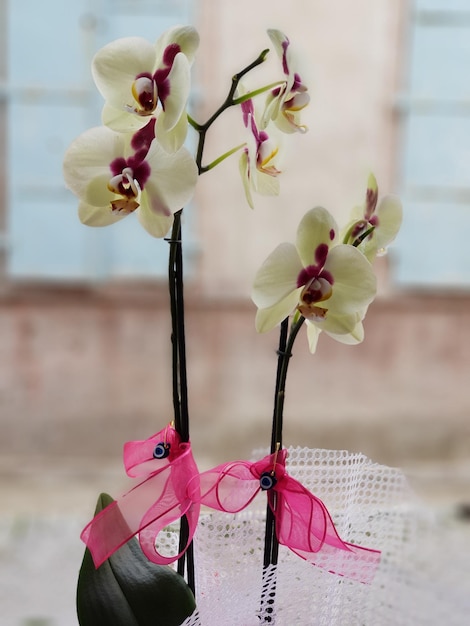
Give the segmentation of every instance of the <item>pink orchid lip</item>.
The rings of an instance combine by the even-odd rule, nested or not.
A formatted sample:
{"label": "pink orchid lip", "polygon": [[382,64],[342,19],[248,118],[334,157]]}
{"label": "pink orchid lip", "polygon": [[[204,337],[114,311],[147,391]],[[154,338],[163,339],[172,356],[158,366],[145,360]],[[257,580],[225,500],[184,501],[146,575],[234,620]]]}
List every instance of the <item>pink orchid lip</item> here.
{"label": "pink orchid lip", "polygon": [[290,98],[283,103],[283,111],[300,111],[308,105],[310,101],[310,97],[307,93],[304,92],[295,94]]}
{"label": "pink orchid lip", "polygon": [[158,68],[153,75],[148,72],[143,72],[136,76],[131,88],[132,94],[139,108],[129,108],[135,113],[142,116],[151,115],[155,110],[160,100],[164,110],[165,106],[165,101],[170,92],[170,85],[168,80],[168,76],[172,68],[176,55],[181,52],[180,46],[176,43],[171,43],[164,50],[162,59],[163,63],[163,67]]}
{"label": "pink orchid lip", "polygon": [[132,88],[132,94],[140,108],[130,109],[135,113],[143,116],[150,115],[156,110],[159,100],[164,111],[165,109],[165,102],[171,91],[170,83],[168,76],[173,66],[176,55],[181,52],[180,46],[175,43],[171,43],[165,49],[163,55],[163,67],[158,68],[153,75],[147,72],[144,72],[136,76]]}
{"label": "pink orchid lip", "polygon": [[145,73],[136,77],[131,89],[134,99],[138,104],[139,108],[132,109],[136,113],[143,116],[152,114],[156,107],[158,102],[158,90],[156,82],[149,74]]}
{"label": "pink orchid lip", "polygon": [[114,198],[110,203],[111,211],[119,213],[130,214],[140,206],[140,196],[151,173],[151,169],[146,159],[149,150],[154,137],[155,120],[153,120],[133,135],[130,145],[136,150],[134,154],[126,159],[122,156],[115,158],[109,165],[111,177],[107,185],[109,191],[121,197]]}
{"label": "pink orchid lip", "polygon": [[135,192],[144,190],[145,185],[151,174],[151,167],[145,159],[147,153],[144,148],[142,151],[138,151],[132,156],[128,158],[120,157],[113,160],[109,165],[112,176],[110,184],[116,185],[120,176],[122,177],[122,185],[115,187],[119,190],[115,192],[125,195],[133,195],[126,191],[131,188],[134,196],[139,195]]}
{"label": "pink orchid lip", "polygon": [[311,279],[305,286],[300,297],[302,304],[310,306],[316,303],[324,301],[330,298],[332,294],[332,284],[325,276],[319,276]]}
{"label": "pink orchid lip", "polygon": [[108,189],[114,193],[129,197],[137,198],[141,190],[139,183],[134,177],[133,169],[127,167],[122,170],[121,174],[118,174],[112,177],[108,183]]}
{"label": "pink orchid lip", "polygon": [[111,208],[113,212],[129,214],[135,211],[140,206],[137,200],[140,196],[141,190],[139,183],[134,177],[132,169],[128,167],[123,169],[122,173],[114,176],[108,183],[108,188],[111,192],[121,196],[121,197],[111,201]]}

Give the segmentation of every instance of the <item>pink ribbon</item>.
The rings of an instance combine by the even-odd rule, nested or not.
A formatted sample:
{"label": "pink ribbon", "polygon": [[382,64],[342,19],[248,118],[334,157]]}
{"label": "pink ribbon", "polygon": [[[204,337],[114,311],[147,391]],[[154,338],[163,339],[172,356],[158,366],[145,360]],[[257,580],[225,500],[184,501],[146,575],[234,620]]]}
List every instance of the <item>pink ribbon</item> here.
{"label": "pink ribbon", "polygon": [[[113,502],[94,517],[81,533],[81,538],[90,550],[95,566],[99,567],[105,560],[132,537],[138,533],[141,548],[149,560],[158,564],[170,564],[179,558],[185,552],[193,537],[197,524],[200,507],[197,489],[193,484],[192,493],[196,499],[194,503],[188,496],[187,484],[198,475],[198,470],[191,451],[190,442],[183,443],[175,429],[169,426],[148,439],[129,442],[124,445],[124,463],[126,471],[129,476],[141,479],[139,483],[118,500]],[[184,515],[188,518],[189,534],[187,544],[180,553],[174,556],[164,556],[157,551],[155,544],[157,535],[168,525],[180,519]]]}
{"label": "pink ribbon", "polygon": [[283,449],[276,453],[268,456],[257,462],[239,461],[223,464],[201,474],[189,483],[189,495],[191,500],[220,511],[235,513],[247,507],[261,490],[266,491],[270,507],[274,514],[276,533],[278,541],[309,562],[331,572],[365,583],[371,582],[380,561],[380,552],[345,542],[339,536],[329,513],[323,502],[312,494],[299,482],[287,474],[285,467],[287,451]]}

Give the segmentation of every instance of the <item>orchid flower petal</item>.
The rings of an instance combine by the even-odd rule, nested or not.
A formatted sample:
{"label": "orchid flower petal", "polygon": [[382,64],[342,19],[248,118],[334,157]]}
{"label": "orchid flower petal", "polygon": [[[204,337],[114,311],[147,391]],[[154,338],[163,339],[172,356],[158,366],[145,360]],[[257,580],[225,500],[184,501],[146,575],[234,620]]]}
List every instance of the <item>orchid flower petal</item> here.
{"label": "orchid flower petal", "polygon": [[106,45],[97,52],[92,62],[92,73],[96,86],[105,100],[116,108],[121,109],[126,105],[132,106],[132,86],[137,76],[147,72],[150,76],[154,72],[156,59],[154,45],[142,37],[126,37],[113,41]]}
{"label": "orchid flower petal", "polygon": [[159,115],[157,121],[155,130],[157,139],[164,150],[168,153],[174,153],[182,147],[186,139],[188,128],[188,124],[186,110],[184,109],[179,119],[170,131],[165,130],[165,121],[166,119],[164,115]]}
{"label": "orchid flower petal", "polygon": [[[272,136],[268,136],[267,132],[259,130],[255,115],[253,101],[249,100],[242,104],[242,109],[244,125],[248,129],[246,145],[239,162],[239,168],[247,200],[251,208],[254,208],[252,190],[263,195],[278,195],[280,188],[278,176],[281,172],[276,164],[279,153],[279,141]],[[239,91],[243,94],[244,90],[242,86]]]}
{"label": "orchid flower petal", "polygon": [[328,310],[341,314],[354,313],[370,304],[376,295],[376,278],[371,265],[361,252],[352,246],[340,244],[330,250],[324,268],[334,277],[334,284],[331,297],[327,301]]}
{"label": "orchid flower petal", "polygon": [[178,53],[174,59],[172,67],[166,80],[170,86],[169,91],[163,102],[164,110],[160,115],[163,120],[162,125],[165,132],[171,131],[176,125],[185,111],[186,105],[190,90],[190,72],[188,60],[184,54]]}
{"label": "orchid flower petal", "polygon": [[368,180],[365,202],[362,206],[356,206],[352,209],[349,223],[342,231],[341,236],[343,241],[354,245],[364,254],[369,261],[373,262],[378,253],[386,248],[395,238],[401,226],[402,220],[402,205],[400,199],[394,195],[386,195],[377,205],[378,197],[378,187],[375,175],[371,173]]}
{"label": "orchid flower petal", "polygon": [[63,173],[66,185],[74,193],[79,196],[83,195],[88,187],[91,180],[101,175],[107,175],[108,179],[110,174],[109,165],[116,158],[125,154],[125,143],[123,137],[114,133],[105,127],[95,127],[86,131],[74,140],[65,153],[63,167]]}
{"label": "orchid flower petal", "polygon": [[122,213],[116,213],[111,210],[108,205],[104,206],[94,206],[80,201],[78,209],[78,215],[81,222],[85,225],[93,227],[101,227],[113,224],[123,219],[128,214]]}
{"label": "orchid flower petal", "polygon": [[306,132],[307,128],[300,120],[300,111],[308,105],[310,98],[307,93],[307,87],[303,84],[300,76],[296,68],[296,64],[288,38],[280,30],[270,29],[268,34],[281,61],[285,82],[267,95],[264,112],[261,118],[261,128],[265,128],[271,119],[280,131],[287,133]]}
{"label": "orchid flower petal", "polygon": [[[136,212],[139,222],[149,234],[156,238],[162,238],[166,236],[170,229],[173,223],[173,215],[166,215],[157,209],[163,208],[155,202],[152,209],[149,203],[149,195],[147,194],[142,196],[140,208]],[[154,202],[156,198],[154,195]]]}
{"label": "orchid flower petal", "polygon": [[260,308],[266,308],[272,306],[288,295],[297,290],[297,276],[303,267],[296,247],[290,243],[282,243],[268,256],[256,274],[252,290],[252,298],[255,304]]}
{"label": "orchid flower petal", "polygon": [[[289,46],[289,40],[285,34],[281,31],[277,29],[268,29],[267,33],[270,39],[274,46],[276,52],[280,60],[282,61],[286,50]],[[283,64],[284,73],[287,74],[289,72],[287,64]]]}
{"label": "orchid flower petal", "polygon": [[378,219],[378,225],[372,234],[371,241],[374,241],[377,250],[384,248],[394,240],[401,226],[403,217],[403,212],[401,200],[396,195],[386,195],[380,202],[375,212]]}
{"label": "orchid flower petal", "polygon": [[255,325],[257,332],[263,333],[271,330],[280,323],[294,311],[298,303],[302,288],[302,286],[286,296],[274,305],[270,307],[257,310]]}
{"label": "orchid flower petal", "polygon": [[364,337],[362,322],[366,312],[366,308],[361,311],[343,315],[336,315],[329,310],[324,319],[312,320],[306,320],[308,330],[313,327],[327,334],[338,341],[349,344],[355,344],[360,343]]}
{"label": "orchid flower petal", "polygon": [[154,138],[154,124],[150,124],[138,134],[118,134],[106,127],[91,129],[75,140],[67,151],[64,161],[64,176],[67,184],[81,201],[79,213],[82,222],[90,226],[100,226],[112,224],[132,212],[136,212],[143,227],[156,238],[165,236],[172,224],[172,214],[186,205],[193,195],[198,176],[197,166],[191,154],[184,148],[168,154]]}
{"label": "orchid flower petal", "polygon": [[160,36],[155,45],[156,54],[158,58],[163,58],[165,49],[173,44],[177,45],[182,53],[186,56],[190,64],[192,64],[194,60],[195,54],[198,48],[200,39],[197,30],[191,26],[183,26],[177,25],[168,30]]}
{"label": "orchid flower petal", "polygon": [[250,208],[254,209],[253,197],[251,192],[252,186],[250,182],[250,174],[249,155],[247,150],[243,150],[240,157],[239,162],[239,169],[245,193],[246,198]]}
{"label": "orchid flower petal", "polygon": [[304,133],[308,132],[308,127],[304,124],[301,123],[301,110],[308,104],[310,97],[306,94],[302,94],[304,102],[303,106],[298,109],[292,109],[284,107],[282,114],[277,117],[275,121],[276,126],[282,133],[291,134],[299,132]]}
{"label": "orchid flower petal", "polygon": [[306,321],[307,327],[307,336],[310,353],[315,354],[318,343],[318,340],[321,333],[322,332],[318,325],[312,323],[308,320]]}
{"label": "orchid flower petal", "polygon": [[185,147],[173,153],[167,153],[157,141],[153,141],[146,158],[151,170],[151,176],[147,182],[145,188],[149,197],[149,204],[153,211],[168,215],[184,207],[192,197],[198,178],[197,166],[192,156]]}
{"label": "orchid flower petal", "polygon": [[[278,95],[276,95],[271,92],[266,97],[265,108],[263,113],[261,117],[260,125],[262,129],[266,128],[271,120],[276,120],[281,114],[281,97]],[[286,88],[285,84],[278,88],[283,92]]]}
{"label": "orchid flower petal", "polygon": [[280,191],[280,184],[279,179],[269,174],[262,172],[258,172],[257,176],[256,191],[262,195],[271,196],[275,196],[279,195]]}
{"label": "orchid flower petal", "polygon": [[325,245],[329,247],[335,243],[337,237],[338,229],[336,222],[330,213],[325,209],[321,207],[316,207],[305,214],[301,221],[297,230],[296,246],[302,263],[305,267],[316,263],[315,254],[318,248]]}
{"label": "orchid flower petal", "polygon": [[109,128],[117,132],[124,133],[134,132],[145,126],[149,122],[149,117],[128,114],[130,112],[122,108],[118,108],[107,103],[105,103],[102,110],[101,117],[102,123]]}
{"label": "orchid flower petal", "polygon": [[359,321],[350,332],[346,333],[337,333],[324,329],[325,333],[329,335],[333,339],[341,343],[348,345],[356,345],[362,342],[364,338],[364,329],[362,321]]}
{"label": "orchid flower petal", "polygon": [[[150,117],[158,118],[157,136],[166,150],[173,152],[179,149],[184,143],[187,129],[186,106],[190,88],[190,66],[199,43],[199,37],[196,30],[192,27],[177,26],[163,34],[154,45],[139,37],[126,37],[112,42],[100,50],[93,59],[92,71],[95,82],[105,101],[102,116],[103,123],[119,132],[131,132],[146,125]],[[177,136],[169,138],[165,136],[173,134]]]}

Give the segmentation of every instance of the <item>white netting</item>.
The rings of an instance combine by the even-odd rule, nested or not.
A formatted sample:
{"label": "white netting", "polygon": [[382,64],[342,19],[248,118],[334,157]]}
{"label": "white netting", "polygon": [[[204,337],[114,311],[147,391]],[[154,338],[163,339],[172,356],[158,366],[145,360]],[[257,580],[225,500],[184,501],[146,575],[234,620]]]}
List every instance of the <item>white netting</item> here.
{"label": "white netting", "polygon": [[[382,550],[382,559],[373,583],[366,585],[331,574],[300,559],[284,546],[280,547],[279,564],[262,579],[262,563],[266,498],[259,494],[250,508],[236,515],[217,513],[202,514],[195,539],[196,578],[198,611],[181,626],[257,626],[268,623],[278,626],[378,626],[382,625],[405,626],[433,625],[460,626],[467,624],[470,613],[470,578],[468,554],[455,541],[451,532],[437,525],[413,495],[403,475],[399,470],[375,464],[362,455],[336,451],[297,448],[289,450],[287,471],[325,502],[344,541]],[[260,615],[262,589],[266,600],[276,586],[274,619],[270,622]]]}

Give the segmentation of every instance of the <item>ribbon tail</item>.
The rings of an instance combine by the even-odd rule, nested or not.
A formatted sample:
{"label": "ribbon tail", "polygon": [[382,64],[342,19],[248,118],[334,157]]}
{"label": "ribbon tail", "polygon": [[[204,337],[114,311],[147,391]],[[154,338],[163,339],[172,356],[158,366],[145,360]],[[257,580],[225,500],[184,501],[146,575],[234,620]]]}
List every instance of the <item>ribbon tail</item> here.
{"label": "ribbon tail", "polygon": [[[168,565],[176,561],[185,553],[193,539],[197,526],[200,509],[200,505],[192,503],[189,499],[183,504],[177,503],[171,510],[167,510],[164,515],[160,516],[156,520],[141,528],[139,535],[139,540],[142,551],[150,561],[162,565]],[[178,554],[167,556],[161,553],[156,546],[156,541],[159,534],[171,524],[179,520],[185,514],[188,521],[188,538],[184,547]],[[149,510],[149,516],[153,516]]]}
{"label": "ribbon tail", "polygon": [[90,550],[96,569],[118,549],[123,545],[140,530],[142,518],[155,501],[155,494],[164,493],[168,482],[171,476],[170,469],[168,465],[163,471],[151,475],[145,480],[138,484],[118,500],[112,503],[91,520],[81,533],[81,538]]}
{"label": "ribbon tail", "polygon": [[85,543],[91,554],[95,567],[97,568],[118,549],[128,541],[135,535],[136,530],[129,526],[120,507],[120,502],[114,501],[91,520],[83,530],[80,536],[81,540]]}
{"label": "ribbon tail", "polygon": [[330,572],[365,583],[371,583],[380,561],[380,551],[366,548],[345,542],[340,538],[329,513],[323,502],[312,494],[296,480],[286,474],[281,484],[276,487],[277,496],[275,506],[271,496],[269,500],[276,519],[276,533],[280,544],[286,545],[295,553],[309,562]]}
{"label": "ribbon tail", "polygon": [[[197,526],[201,503],[193,501],[189,494],[189,483],[199,475],[189,445],[183,454],[172,462],[170,469],[170,476],[160,493],[158,500],[148,508],[139,525],[139,539],[142,550],[149,560],[158,564],[169,564],[180,558],[190,545]],[[186,514],[188,522],[188,538],[184,547],[180,553],[169,556],[165,555],[158,551],[156,544],[157,537],[164,529],[177,521]]]}

